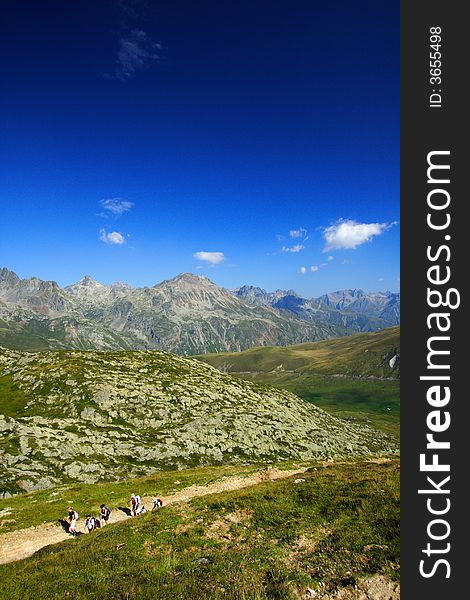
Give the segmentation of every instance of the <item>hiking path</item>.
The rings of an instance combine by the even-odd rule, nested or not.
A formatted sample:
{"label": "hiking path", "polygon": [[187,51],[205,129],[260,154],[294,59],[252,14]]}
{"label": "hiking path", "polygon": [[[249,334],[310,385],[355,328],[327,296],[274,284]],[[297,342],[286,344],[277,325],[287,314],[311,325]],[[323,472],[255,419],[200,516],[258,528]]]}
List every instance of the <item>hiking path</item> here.
{"label": "hiking path", "polygon": [[[63,541],[74,539],[72,535],[66,532],[58,523],[44,523],[40,525],[18,530],[0,535],[0,565],[29,557],[43,547]],[[164,506],[180,502],[186,502],[194,498],[216,493],[236,490],[255,485],[265,481],[273,481],[305,472],[307,467],[298,468],[293,470],[282,470],[269,467],[261,471],[245,477],[239,476],[227,477],[206,485],[192,485],[164,498]],[[131,518],[128,514],[112,506],[112,511],[108,524],[116,523]],[[143,496],[142,503],[148,510],[152,503],[152,496]],[[77,531],[84,531],[85,518],[78,518]]]}

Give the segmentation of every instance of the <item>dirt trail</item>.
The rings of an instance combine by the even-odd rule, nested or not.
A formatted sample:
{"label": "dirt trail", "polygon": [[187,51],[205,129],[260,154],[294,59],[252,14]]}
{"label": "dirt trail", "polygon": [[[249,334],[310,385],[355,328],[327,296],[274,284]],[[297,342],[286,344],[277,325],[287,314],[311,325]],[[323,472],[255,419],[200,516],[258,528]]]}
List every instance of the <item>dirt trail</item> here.
{"label": "dirt trail", "polygon": [[[74,538],[67,534],[61,526],[53,523],[48,523],[0,535],[0,565],[29,557],[43,547]],[[268,468],[247,477],[236,476],[223,479],[204,486],[193,485],[170,496],[164,497],[165,506],[171,504],[179,502],[185,502],[193,498],[220,492],[231,491],[258,484],[264,481],[280,479],[305,472],[307,467],[284,471],[274,468]],[[114,507],[108,523],[115,523],[131,517]],[[152,504],[152,497],[143,497],[142,502],[148,510]],[[78,529],[84,530],[84,518],[78,520]]]}

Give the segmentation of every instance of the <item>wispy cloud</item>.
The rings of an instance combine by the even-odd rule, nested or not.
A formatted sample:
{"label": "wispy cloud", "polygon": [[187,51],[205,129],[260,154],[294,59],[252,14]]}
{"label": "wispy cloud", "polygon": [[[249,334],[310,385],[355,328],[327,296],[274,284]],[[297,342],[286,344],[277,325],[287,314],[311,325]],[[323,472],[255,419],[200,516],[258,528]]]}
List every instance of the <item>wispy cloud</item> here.
{"label": "wispy cloud", "polygon": [[369,241],[374,237],[379,235],[397,223],[361,223],[351,220],[341,219],[334,224],[326,228],[323,233],[326,244],[323,253],[335,249],[355,249],[359,246]]}
{"label": "wispy cloud", "polygon": [[306,240],[307,238],[307,230],[304,228],[300,227],[299,229],[294,229],[289,231],[289,234],[291,238],[300,238]]}
{"label": "wispy cloud", "polygon": [[100,231],[99,239],[105,243],[113,245],[121,245],[125,243],[125,237],[120,233],[115,231],[111,232],[106,232],[105,228],[101,228]]}
{"label": "wispy cloud", "polygon": [[123,198],[108,198],[100,201],[101,206],[107,211],[115,215],[120,215],[130,210],[134,205],[134,203],[130,201]]}
{"label": "wispy cloud", "polygon": [[119,47],[117,55],[115,73],[107,76],[109,77],[125,81],[132,77],[135,72],[144,68],[154,61],[161,57],[162,43],[152,41],[148,36],[146,32],[141,29],[134,29],[122,36],[119,41]]}
{"label": "wispy cloud", "polygon": [[315,272],[319,271],[319,266],[315,265],[314,265],[310,267],[311,272]]}
{"label": "wispy cloud", "polygon": [[193,254],[193,257],[201,261],[206,262],[212,265],[216,265],[226,260],[226,258],[223,252],[214,252],[200,251]]}
{"label": "wispy cloud", "polygon": [[297,245],[290,247],[283,246],[281,249],[282,252],[289,253],[297,253],[301,251],[305,248],[305,246],[301,244],[297,244]]}
{"label": "wispy cloud", "polygon": [[330,255],[327,257],[328,262],[330,262],[334,260],[334,256]]}

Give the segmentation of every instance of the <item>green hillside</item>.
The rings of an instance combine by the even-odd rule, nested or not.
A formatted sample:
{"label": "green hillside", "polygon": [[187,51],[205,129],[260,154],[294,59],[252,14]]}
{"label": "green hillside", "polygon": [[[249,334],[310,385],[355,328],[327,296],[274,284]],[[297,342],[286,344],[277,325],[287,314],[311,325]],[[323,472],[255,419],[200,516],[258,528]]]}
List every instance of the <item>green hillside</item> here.
{"label": "green hillside", "polygon": [[[15,600],[71,598],[81,600],[114,600],[128,598],[134,600],[181,600],[194,597],[220,600],[265,599],[294,600],[307,597],[328,598],[338,590],[358,585],[363,589],[372,582],[395,590],[399,572],[399,466],[396,460],[383,463],[361,462],[313,466],[301,476],[266,482],[242,489],[192,499],[190,503],[169,505],[158,511],[108,526],[99,531],[44,548],[31,558],[0,566],[0,590],[2,597]],[[398,598],[400,593],[395,591],[386,597]],[[30,502],[40,498],[32,493]]]}
{"label": "green hillside", "polygon": [[369,376],[399,378],[399,365],[393,370],[388,363],[396,350],[399,354],[400,342],[400,327],[391,327],[378,332],[361,334],[327,340],[284,347],[261,347],[237,353],[221,353],[205,355],[197,357],[224,371],[232,373],[286,371],[304,372],[332,375],[340,374],[355,377],[365,377]]}
{"label": "green hillside", "polygon": [[1,490],[12,493],[46,488],[69,481],[94,482],[141,476],[157,470],[216,464],[240,464],[360,455],[396,451],[396,441],[372,429],[342,421],[284,390],[244,381],[196,360],[158,351],[123,351],[119,352],[71,351],[28,353],[0,350],[0,468]]}
{"label": "green hillside", "polygon": [[389,360],[400,353],[400,327],[391,327],[378,332],[361,334],[335,339],[286,347],[272,347],[258,348],[238,353],[224,353],[204,355],[197,358],[222,370],[247,380],[269,384],[287,390],[335,415],[357,422],[365,422],[398,438],[400,406],[399,385],[400,366],[398,359],[392,369]]}

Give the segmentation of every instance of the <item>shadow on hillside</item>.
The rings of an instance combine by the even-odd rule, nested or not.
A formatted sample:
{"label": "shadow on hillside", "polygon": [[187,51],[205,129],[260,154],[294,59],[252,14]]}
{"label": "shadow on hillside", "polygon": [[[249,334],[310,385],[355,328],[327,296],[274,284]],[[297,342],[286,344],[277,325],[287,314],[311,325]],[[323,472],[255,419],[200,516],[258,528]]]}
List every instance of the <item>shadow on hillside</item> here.
{"label": "shadow on hillside", "polygon": [[130,517],[131,515],[131,509],[127,507],[118,507],[118,511],[119,510],[123,512],[128,516]]}
{"label": "shadow on hillside", "polygon": [[69,533],[69,529],[70,525],[68,521],[65,519],[61,518],[57,520],[66,533]]}
{"label": "shadow on hillside", "polygon": [[75,531],[74,533],[70,532],[69,527],[70,529],[70,524],[66,519],[62,518],[58,519],[58,521],[61,526],[66,533],[69,533],[75,537],[77,537],[84,534],[80,531]]}

